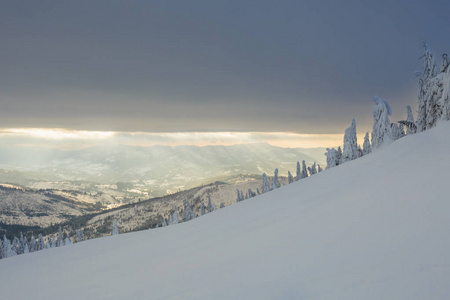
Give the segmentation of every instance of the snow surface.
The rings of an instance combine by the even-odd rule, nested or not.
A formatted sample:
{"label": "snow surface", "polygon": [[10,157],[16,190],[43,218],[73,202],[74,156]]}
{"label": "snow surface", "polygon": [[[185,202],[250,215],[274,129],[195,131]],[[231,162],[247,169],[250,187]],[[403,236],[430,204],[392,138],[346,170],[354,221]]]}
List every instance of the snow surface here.
{"label": "snow surface", "polygon": [[450,122],[443,122],[439,127],[419,134],[405,137],[373,153],[260,196],[246,200],[188,222],[162,228],[108,237],[0,260],[0,281],[2,285],[2,299],[191,299],[448,299],[450,292],[450,216],[450,203],[447,189],[450,169]]}

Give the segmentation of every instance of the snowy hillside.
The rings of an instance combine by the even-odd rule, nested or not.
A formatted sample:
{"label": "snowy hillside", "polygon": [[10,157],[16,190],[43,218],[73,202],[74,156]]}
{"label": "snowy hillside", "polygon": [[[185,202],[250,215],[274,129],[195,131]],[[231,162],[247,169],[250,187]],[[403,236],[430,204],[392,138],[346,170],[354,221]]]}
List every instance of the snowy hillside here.
{"label": "snowy hillside", "polygon": [[6,289],[2,289],[2,299],[22,299],[30,296],[34,299],[313,299],[447,299],[450,293],[450,239],[448,235],[450,203],[447,191],[450,159],[447,153],[450,148],[450,123],[444,121],[440,126],[425,132],[403,138],[371,154],[325,171],[282,188],[219,210],[188,222],[162,228],[104,238],[0,260],[0,281]]}

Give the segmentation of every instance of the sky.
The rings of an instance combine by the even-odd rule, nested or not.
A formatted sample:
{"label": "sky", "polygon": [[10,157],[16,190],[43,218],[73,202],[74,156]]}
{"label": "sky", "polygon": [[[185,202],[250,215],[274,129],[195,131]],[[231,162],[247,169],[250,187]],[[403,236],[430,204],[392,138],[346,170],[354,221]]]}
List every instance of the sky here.
{"label": "sky", "polygon": [[0,7],[0,129],[59,128],[64,131],[163,134],[231,133],[254,134],[267,132],[306,135],[316,139],[324,135],[342,135],[355,117],[359,136],[370,130],[372,121],[372,97],[379,95],[390,103],[393,110],[392,121],[406,118],[406,104],[416,108],[418,88],[415,71],[419,69],[423,42],[427,41],[439,60],[442,53],[450,50],[450,41],[448,37],[450,2],[446,1],[224,1],[18,1],[1,0]]}

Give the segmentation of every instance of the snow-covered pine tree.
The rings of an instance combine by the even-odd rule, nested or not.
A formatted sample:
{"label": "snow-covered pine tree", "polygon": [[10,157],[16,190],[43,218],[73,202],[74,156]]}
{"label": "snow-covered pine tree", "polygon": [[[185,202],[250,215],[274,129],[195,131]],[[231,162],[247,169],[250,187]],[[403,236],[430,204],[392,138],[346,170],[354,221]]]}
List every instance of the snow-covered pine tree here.
{"label": "snow-covered pine tree", "polygon": [[392,113],[390,106],[386,101],[376,95],[373,99],[374,105],[373,116],[373,120],[374,120],[371,139],[372,149],[375,149],[381,146],[384,142],[388,141],[392,141],[392,135],[390,122],[389,117]]}
{"label": "snow-covered pine tree", "polygon": [[327,148],[326,151],[327,151],[325,154],[327,162],[327,167],[325,168],[329,169],[338,165],[339,165],[339,161],[338,152],[336,149],[332,148],[333,149]]}
{"label": "snow-covered pine tree", "polygon": [[58,236],[56,243],[56,247],[59,247],[64,246],[63,235],[62,229],[60,225],[59,227]]}
{"label": "snow-covered pine tree", "polygon": [[72,243],[71,239],[67,236],[64,243],[65,247],[67,245],[71,245]]}
{"label": "snow-covered pine tree", "polygon": [[307,178],[308,176],[308,172],[305,161],[304,159],[302,162],[302,174],[301,178],[304,179],[302,178]]}
{"label": "snow-covered pine tree", "polygon": [[211,201],[211,197],[212,196],[208,195],[208,204],[207,208],[209,213],[213,211],[213,206]]}
{"label": "snow-covered pine tree", "polygon": [[172,225],[174,224],[178,224],[179,221],[178,218],[177,206],[175,204],[174,208],[174,212],[172,216]]}
{"label": "snow-covered pine tree", "polygon": [[345,162],[353,160],[359,157],[358,152],[357,146],[356,125],[355,119],[352,119],[352,123],[350,127],[346,129],[345,128],[344,141],[342,158],[342,162],[346,163]]}
{"label": "snow-covered pine tree", "polygon": [[322,172],[323,170],[321,166],[319,165],[321,164],[317,164],[318,168],[318,172]]}
{"label": "snow-covered pine tree", "polygon": [[368,154],[372,152],[372,149],[369,137],[369,132],[366,132],[364,139],[363,148],[363,155],[364,155]]}
{"label": "snow-covered pine tree", "polygon": [[36,250],[36,241],[34,235],[32,235],[32,236],[29,243],[29,252],[35,252]]}
{"label": "snow-covered pine tree", "polygon": [[308,167],[308,170],[311,176],[317,173],[316,167],[316,163],[315,161],[311,167]]}
{"label": "snow-covered pine tree", "polygon": [[46,244],[43,237],[41,233],[38,235],[37,250],[38,251],[42,250],[46,248]]}
{"label": "snow-covered pine tree", "polygon": [[240,197],[241,201],[245,199],[242,189],[240,192]]}
{"label": "snow-covered pine tree", "polygon": [[442,109],[442,113],[441,118],[443,120],[450,120],[450,69],[448,66],[443,76],[443,81],[442,94],[440,99],[438,103]]}
{"label": "snow-covered pine tree", "polygon": [[289,170],[288,172],[288,184],[289,184],[293,183],[294,179],[291,173],[290,172]]}
{"label": "snow-covered pine tree", "polygon": [[297,181],[301,179],[302,178],[301,175],[301,170],[300,163],[298,160],[297,162],[296,176],[295,180]]}
{"label": "snow-covered pine tree", "polygon": [[270,187],[266,173],[263,173],[262,176],[262,193],[266,193],[266,192],[270,191]]}
{"label": "snow-covered pine tree", "polygon": [[[206,208],[204,202],[201,202],[200,207],[200,215],[203,216],[206,212]],[[239,200],[240,196],[239,190],[237,190],[238,197],[237,202],[241,201]]]}
{"label": "snow-covered pine tree", "polygon": [[391,123],[391,127],[392,139],[394,141],[399,139],[403,137],[404,136],[404,132],[403,125],[399,124],[401,125],[401,127],[395,123]]}
{"label": "snow-covered pine tree", "polygon": [[162,227],[166,227],[168,225],[166,220],[163,216],[162,218]]}
{"label": "snow-covered pine tree", "polygon": [[79,229],[81,230],[76,230],[76,242],[78,243],[84,241],[84,234],[83,230]]}
{"label": "snow-covered pine tree", "polygon": [[440,72],[442,73],[446,73],[449,65],[450,63],[449,58],[448,60],[448,56],[445,52],[442,56],[442,60]]}
{"label": "snow-covered pine tree", "polygon": [[272,188],[275,189],[281,187],[281,185],[279,181],[278,174],[278,168],[276,168],[274,172],[273,182],[272,184]]}
{"label": "snow-covered pine tree", "polygon": [[115,219],[113,223],[112,234],[113,235],[118,235],[119,233],[119,231],[117,225],[117,220]]}
{"label": "snow-covered pine tree", "polygon": [[417,118],[418,131],[420,132],[426,130],[429,117],[428,116],[428,107],[430,106],[427,102],[427,95],[430,95],[429,91],[431,84],[431,80],[435,75],[436,64],[431,50],[425,41],[423,45],[425,51],[424,55],[421,57],[423,61],[423,65],[421,74],[419,80],[419,106]]}
{"label": "snow-covered pine tree", "polygon": [[225,206],[223,202],[221,202],[220,205],[220,209],[224,208]]}
{"label": "snow-covered pine tree", "polygon": [[400,121],[398,122],[406,127],[406,135],[415,134],[417,131],[417,127],[418,127],[415,121],[414,122],[414,118],[411,107],[409,106],[407,106],[407,117],[406,121]]}

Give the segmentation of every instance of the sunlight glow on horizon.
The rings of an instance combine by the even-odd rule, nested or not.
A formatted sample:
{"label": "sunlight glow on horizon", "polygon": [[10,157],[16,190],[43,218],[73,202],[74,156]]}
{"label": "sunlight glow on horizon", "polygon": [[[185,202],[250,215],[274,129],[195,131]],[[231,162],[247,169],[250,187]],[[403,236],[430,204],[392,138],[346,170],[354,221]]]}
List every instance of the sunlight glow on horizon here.
{"label": "sunlight glow on horizon", "polygon": [[57,128],[5,128],[0,130],[0,140],[13,139],[16,146],[35,145],[54,147],[68,149],[72,144],[74,148],[93,146],[110,143],[119,145],[138,146],[147,147],[159,145],[168,146],[180,146],[184,145],[199,146],[204,146],[217,145],[228,146],[241,144],[266,143],[275,146],[286,148],[304,148],[333,147],[342,143],[343,134],[304,134],[288,132],[125,132],[76,130]]}

